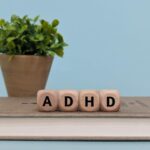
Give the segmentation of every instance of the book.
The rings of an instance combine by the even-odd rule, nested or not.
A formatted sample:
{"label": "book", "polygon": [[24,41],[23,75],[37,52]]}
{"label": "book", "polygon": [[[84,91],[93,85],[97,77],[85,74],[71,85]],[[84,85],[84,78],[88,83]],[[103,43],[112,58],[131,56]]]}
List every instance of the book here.
{"label": "book", "polygon": [[39,112],[37,108],[36,101],[36,97],[24,98],[19,98],[11,97],[13,98],[5,97],[0,97],[0,139],[3,140],[92,140],[140,140],[150,140],[150,97],[121,97],[121,106],[120,111],[116,112],[79,112],[58,112],[60,111],[52,112]]}

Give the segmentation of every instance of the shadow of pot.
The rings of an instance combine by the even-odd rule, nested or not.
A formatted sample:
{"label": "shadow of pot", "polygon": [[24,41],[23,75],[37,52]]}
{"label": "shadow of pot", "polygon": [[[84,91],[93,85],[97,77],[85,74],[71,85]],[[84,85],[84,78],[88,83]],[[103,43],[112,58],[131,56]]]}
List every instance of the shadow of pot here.
{"label": "shadow of pot", "polygon": [[43,89],[44,89],[48,78],[51,67],[53,60],[53,58],[49,56],[44,56],[24,55],[14,55],[14,57],[9,61],[10,56],[8,55],[1,54],[0,57],[0,63],[2,71],[2,72],[6,86],[8,96],[15,97],[29,97],[36,96],[38,90]]}

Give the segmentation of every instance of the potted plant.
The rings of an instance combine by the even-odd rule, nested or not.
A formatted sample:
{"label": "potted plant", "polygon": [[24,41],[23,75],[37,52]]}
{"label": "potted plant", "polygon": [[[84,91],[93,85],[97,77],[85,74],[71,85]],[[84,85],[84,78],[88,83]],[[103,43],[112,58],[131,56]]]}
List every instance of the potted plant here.
{"label": "potted plant", "polygon": [[64,47],[68,45],[65,43],[62,35],[57,31],[57,27],[60,22],[56,19],[50,23],[43,19],[39,21],[39,15],[32,19],[27,16],[20,17],[12,14],[10,22],[5,21],[4,19],[0,19],[0,64],[2,71],[8,94],[8,96],[20,96],[24,97],[29,96],[35,96],[39,89],[44,89],[46,84],[51,66],[55,55],[62,57],[64,53]]}

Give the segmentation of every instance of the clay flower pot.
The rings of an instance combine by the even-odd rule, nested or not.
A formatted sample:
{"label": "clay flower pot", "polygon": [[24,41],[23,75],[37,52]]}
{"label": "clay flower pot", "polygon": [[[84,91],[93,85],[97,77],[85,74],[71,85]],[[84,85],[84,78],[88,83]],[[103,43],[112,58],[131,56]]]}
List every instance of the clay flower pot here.
{"label": "clay flower pot", "polygon": [[0,64],[2,71],[8,94],[8,96],[17,97],[29,97],[36,96],[38,90],[43,89],[44,89],[46,84],[51,67],[53,60],[53,58],[49,56],[45,56],[25,55],[14,55],[10,61],[10,55],[0,54]]}

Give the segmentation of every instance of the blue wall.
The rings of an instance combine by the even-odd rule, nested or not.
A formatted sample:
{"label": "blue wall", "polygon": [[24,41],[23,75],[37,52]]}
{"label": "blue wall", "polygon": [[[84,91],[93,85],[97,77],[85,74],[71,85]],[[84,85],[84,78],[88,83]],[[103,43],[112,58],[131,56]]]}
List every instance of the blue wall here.
{"label": "blue wall", "polygon": [[145,150],[149,150],[150,144],[150,143],[146,142],[108,142],[104,141],[100,142],[87,142],[73,141],[69,142],[63,141],[26,141],[0,141],[1,149],[4,150],[44,150],[42,149],[47,150],[47,149],[54,150],[90,150],[94,149],[95,150],[130,150],[137,149],[135,150],[140,150],[144,149]]}
{"label": "blue wall", "polygon": [[[45,0],[41,1],[33,0],[0,0],[0,17],[2,18],[9,19],[12,14],[23,15],[27,14],[31,17],[38,15],[50,21],[55,18],[60,19],[61,24],[59,27],[60,32],[62,32],[69,46],[69,47],[65,49],[65,55],[63,59],[55,58],[55,59],[47,85],[48,89],[52,88],[57,89],[70,89],[68,88],[77,89],[99,89],[112,88],[119,89],[123,95],[130,95],[132,96],[137,95],[141,96],[142,95],[146,96],[150,95],[150,69],[149,67],[150,61],[150,1],[148,0]],[[0,96],[6,96],[6,92],[2,76],[0,73]]]}

